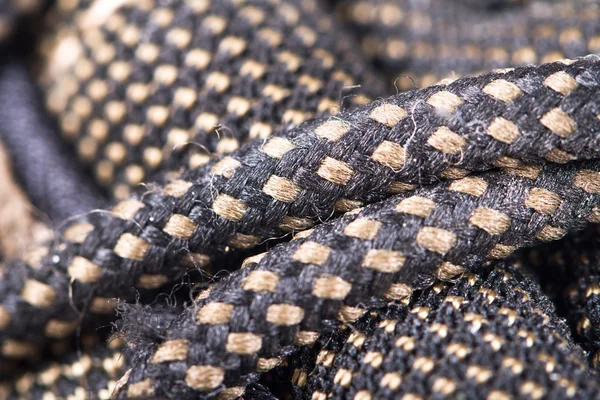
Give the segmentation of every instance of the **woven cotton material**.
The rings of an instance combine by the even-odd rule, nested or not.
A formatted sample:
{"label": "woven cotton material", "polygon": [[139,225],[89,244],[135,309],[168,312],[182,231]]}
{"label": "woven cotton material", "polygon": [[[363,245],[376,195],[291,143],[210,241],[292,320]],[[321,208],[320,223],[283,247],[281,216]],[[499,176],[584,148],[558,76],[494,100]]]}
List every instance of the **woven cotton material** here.
{"label": "woven cotton material", "polygon": [[404,90],[431,85],[442,78],[452,79],[494,69],[543,63],[598,52],[600,48],[598,17],[600,11],[597,0],[588,0],[571,2],[553,1],[524,1],[418,0],[333,0],[335,12],[360,39],[362,51],[386,72],[389,82]]}
{"label": "woven cotton material", "polygon": [[[0,277],[0,368],[4,381],[0,398],[177,398],[320,399],[433,398],[599,398],[595,368],[599,362],[597,224],[600,220],[600,60],[592,54],[599,44],[598,1],[435,1],[186,0],[109,2],[76,0],[53,3],[38,33],[37,54],[26,57],[16,41],[0,61],[0,132],[26,194],[57,225],[52,240],[32,243],[25,256],[7,262]],[[410,90],[390,96],[394,85],[380,83],[405,73],[417,80]],[[33,64],[41,93],[56,125],[42,113],[26,64]],[[104,328],[113,323],[119,341],[107,342]]]}
{"label": "woven cotton material", "polygon": [[[112,187],[116,198],[127,198],[131,188],[143,182],[163,181],[168,174],[205,164],[211,153],[229,154],[250,138],[265,138],[281,124],[298,124],[312,117],[335,113],[354,103],[365,103],[365,93],[379,93],[381,86],[364,62],[352,49],[349,40],[335,36],[336,25],[332,17],[322,16],[318,2],[297,0],[287,1],[284,5],[256,0],[240,4],[234,1],[194,2],[170,0],[155,8],[151,2],[132,2],[110,13],[97,3],[87,7],[83,1],[74,12],[66,8],[58,24],[55,36],[47,38],[43,49],[46,63],[42,81],[46,88],[48,107],[57,117],[66,139],[73,142],[80,160],[91,165],[99,183]],[[60,57],[66,45],[79,57],[66,60]]]}
{"label": "woven cotton material", "polygon": [[561,315],[565,317],[572,328],[578,341],[588,354],[590,364],[597,369],[600,365],[600,338],[598,304],[600,300],[598,285],[600,281],[600,265],[598,239],[598,224],[591,226],[580,234],[561,241],[559,246],[544,246],[538,249],[533,249],[528,255],[529,262],[535,266],[536,271],[549,268],[556,280],[542,276],[541,281],[546,291],[556,303]]}
{"label": "woven cotton material", "polygon": [[468,274],[452,285],[437,284],[431,289],[420,293],[405,306],[394,306],[370,312],[357,323],[355,330],[347,329],[328,340],[308,369],[297,368],[294,373],[299,398],[324,399],[328,397],[369,399],[386,398],[445,398],[455,396],[470,398],[598,398],[600,387],[596,379],[586,373],[584,355],[570,342],[561,338],[556,332],[566,332],[567,328],[554,313],[551,305],[540,293],[538,287],[513,269],[496,268],[485,280]]}
{"label": "woven cotton material", "polygon": [[[341,398],[384,398],[409,394],[415,397],[448,396],[457,393],[504,396],[547,396],[585,398],[594,398],[600,389],[594,379],[585,372],[583,354],[572,342],[561,337],[568,329],[556,315],[550,302],[540,294],[539,288],[511,266],[498,264],[490,276],[486,270],[481,278],[468,274],[454,283],[438,282],[430,288],[407,297],[403,304],[373,309],[358,319],[353,329],[345,328],[315,344],[320,350],[306,360],[295,356],[290,361],[292,377],[288,377],[295,386],[295,395],[299,398],[322,398],[328,395]],[[28,394],[37,399],[51,393],[66,397],[84,391],[106,397],[111,381],[128,368],[132,354],[122,352],[120,342],[112,342],[109,349],[94,343],[88,345],[83,356],[64,359],[64,364],[41,367],[36,374],[20,380],[9,398],[16,398],[19,394]],[[160,353],[162,358],[179,354],[184,342]],[[139,385],[130,391],[149,395],[151,386]],[[92,380],[88,386],[82,386],[77,378],[82,373]],[[260,397],[251,396],[256,389],[250,388],[244,398],[269,398],[264,392]],[[503,379],[493,373],[495,369],[507,371]],[[423,386],[423,376],[428,376],[427,384]]]}
{"label": "woven cotton material", "polygon": [[[267,253],[247,260],[243,269],[233,273],[199,297],[195,306],[167,330],[164,346],[170,346],[173,341],[185,341],[186,357],[156,361],[154,352],[131,371],[128,385],[143,381],[160,396],[185,392],[186,385],[206,392],[217,390],[223,384],[227,387],[237,387],[248,382],[260,364],[273,364],[272,359],[289,353],[299,344],[306,344],[341,323],[352,321],[364,313],[366,307],[372,307],[384,300],[402,300],[415,287],[420,288],[432,283],[435,276],[451,276],[465,270],[475,271],[488,258],[503,258],[517,247],[541,241],[555,240],[584,221],[562,220],[560,216],[590,215],[600,199],[574,187],[570,183],[580,173],[573,163],[574,169],[549,167],[541,171],[532,189],[529,178],[519,178],[507,173],[491,172],[442,185],[416,190],[413,196],[402,196],[383,201],[330,224],[323,224],[287,245],[279,246]],[[553,211],[531,208],[536,193],[555,193],[559,199],[578,193],[584,196],[557,203]],[[484,191],[456,190],[461,186],[473,182],[479,182]],[[221,377],[211,386],[201,384],[216,373]],[[182,362],[189,366],[184,370],[181,366]],[[236,360],[222,363],[217,360]],[[551,181],[554,186],[544,186]]]}
{"label": "woven cotton material", "polygon": [[[159,191],[151,191],[139,200],[127,200],[114,207],[112,213],[101,212],[70,221],[64,228],[62,241],[52,243],[51,249],[35,248],[36,258],[15,264],[14,269],[22,271],[0,281],[5,288],[0,295],[0,303],[7,321],[0,337],[2,341],[16,341],[28,351],[6,351],[4,355],[20,357],[34,354],[33,343],[39,344],[52,325],[60,324],[60,335],[67,335],[75,329],[81,310],[104,313],[111,311],[112,298],[133,299],[139,289],[155,289],[181,276],[187,268],[202,267],[229,248],[250,248],[267,238],[310,227],[318,220],[327,218],[336,210],[344,211],[415,188],[418,183],[432,182],[438,178],[461,178],[469,172],[503,166],[508,177],[514,175],[546,183],[539,175],[542,167],[525,163],[535,161],[551,164],[596,157],[599,127],[600,99],[594,94],[600,84],[591,78],[599,65],[594,58],[520,69],[504,74],[490,74],[378,101],[333,118],[311,121],[266,140],[252,142],[230,156],[212,161],[209,165],[189,171]],[[549,169],[549,187],[531,195],[530,206],[552,216],[560,204],[577,208],[581,213],[566,216],[565,230],[580,223],[592,210],[595,200],[580,204],[578,193],[598,193],[596,166],[592,165]],[[550,87],[551,77],[566,71],[580,80],[565,96]],[[516,88],[512,93],[519,95],[507,104],[491,89],[498,84]],[[484,193],[486,184],[466,180],[462,192]],[[10,324],[12,313],[31,315],[26,323]],[[558,181],[578,190],[556,194]],[[509,80],[529,86],[526,93]],[[561,238],[563,231],[549,234],[549,238]],[[539,96],[546,96],[549,100],[540,107]],[[486,100],[493,111],[480,107]],[[525,239],[514,239],[516,246]],[[513,205],[522,202],[513,197]]]}

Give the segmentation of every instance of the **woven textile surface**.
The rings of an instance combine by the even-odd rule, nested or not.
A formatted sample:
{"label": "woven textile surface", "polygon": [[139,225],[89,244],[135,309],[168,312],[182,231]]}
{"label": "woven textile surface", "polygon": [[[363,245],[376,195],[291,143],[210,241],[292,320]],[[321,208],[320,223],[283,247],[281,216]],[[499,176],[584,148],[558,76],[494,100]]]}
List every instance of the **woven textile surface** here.
{"label": "woven textile surface", "polygon": [[600,399],[600,55],[600,0],[526,0],[8,0],[0,6],[0,399],[406,399]]}

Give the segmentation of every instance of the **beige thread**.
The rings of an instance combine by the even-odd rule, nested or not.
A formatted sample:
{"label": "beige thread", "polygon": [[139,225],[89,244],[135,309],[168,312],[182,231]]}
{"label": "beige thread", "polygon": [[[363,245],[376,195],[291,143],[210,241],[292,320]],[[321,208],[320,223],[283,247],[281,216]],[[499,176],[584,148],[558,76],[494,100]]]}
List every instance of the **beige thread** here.
{"label": "beige thread", "polygon": [[301,308],[296,306],[284,304],[274,304],[268,307],[266,316],[266,320],[276,325],[285,326],[290,326],[299,324],[303,320],[304,316],[304,310]]}
{"label": "beige thread", "polygon": [[7,339],[3,341],[0,353],[4,356],[8,358],[26,358],[35,356],[38,350],[34,344],[26,342],[22,342],[11,339]]}
{"label": "beige thread", "polygon": [[268,140],[260,150],[264,153],[273,158],[281,159],[288,151],[292,150],[295,146],[292,142],[287,139],[279,137],[273,137]]}
{"label": "beige thread", "polygon": [[270,359],[263,358],[259,358],[256,365],[257,371],[262,372],[266,372],[276,367],[282,363],[282,359],[278,358],[268,358]]}
{"label": "beige thread", "polygon": [[50,307],[53,303],[56,297],[56,293],[54,289],[50,286],[40,282],[30,279],[25,281],[23,288],[21,292],[21,297],[28,303],[36,307],[41,308],[46,308]]}
{"label": "beige thread", "polygon": [[544,81],[544,85],[557,92],[565,96],[567,95],[578,86],[577,81],[564,71],[559,71],[547,77]]}
{"label": "beige thread", "polygon": [[381,222],[373,220],[366,218],[358,218],[347,225],[344,230],[344,234],[348,236],[358,238],[364,240],[373,240],[376,236],[382,225]]}
{"label": "beige thread", "polygon": [[343,300],[349,293],[352,287],[351,283],[348,282],[339,277],[330,275],[326,275],[319,278],[315,281],[312,293],[316,296],[321,298],[337,300]]}
{"label": "beige thread", "polygon": [[382,378],[380,382],[380,386],[389,388],[389,389],[393,391],[397,391],[400,386],[402,382],[402,378],[399,372],[390,372],[390,373],[386,373]]}
{"label": "beige thread", "polygon": [[149,249],[150,245],[148,242],[129,233],[123,233],[119,238],[114,248],[114,252],[120,257],[134,260],[138,261],[142,261]]}
{"label": "beige thread", "polygon": [[540,188],[532,188],[524,202],[525,205],[541,213],[548,215],[552,215],[558,208],[561,204],[561,199],[559,195],[553,192]]}
{"label": "beige thread", "polygon": [[391,104],[382,104],[371,111],[368,117],[374,120],[389,127],[393,127],[408,115],[408,114],[405,110],[395,105]]}
{"label": "beige thread", "polygon": [[248,266],[252,264],[257,264],[268,254],[265,252],[246,258],[242,263],[242,268],[246,268]]}
{"label": "beige thread", "polygon": [[184,215],[178,214],[173,214],[169,219],[162,230],[172,236],[180,238],[186,240],[190,238],[197,227],[197,224],[190,219]]}
{"label": "beige thread", "polygon": [[407,155],[405,151],[402,146],[396,143],[388,141],[384,141],[378,145],[371,156],[372,159],[378,162],[383,165],[395,170],[401,169],[404,165]]}
{"label": "beige thread", "polygon": [[577,123],[565,112],[559,108],[554,108],[546,113],[540,120],[540,123],[557,135],[563,138],[569,137],[577,128]]}
{"label": "beige thread", "polygon": [[113,298],[109,298],[95,297],[92,301],[89,310],[94,313],[106,314],[112,312],[116,309],[117,304],[117,300]]}
{"label": "beige thread", "polygon": [[141,274],[137,282],[136,286],[142,289],[155,289],[160,287],[164,285],[170,281],[167,276],[160,274]]}
{"label": "beige thread", "polygon": [[80,281],[84,283],[92,283],[97,281],[100,277],[102,271],[101,267],[84,258],[80,256],[75,256],[72,261],[68,268],[68,273],[71,277]]}
{"label": "beige thread", "polygon": [[600,193],[600,172],[589,170],[580,170],[576,175],[574,179],[574,185],[584,190],[589,193],[593,193],[596,194]]}
{"label": "beige thread", "polygon": [[280,279],[278,275],[269,271],[252,271],[244,280],[242,287],[245,290],[254,291],[261,292],[259,291],[275,292]]}
{"label": "beige thread", "polygon": [[577,158],[573,155],[558,149],[553,149],[545,155],[545,157],[548,161],[563,164],[576,159]]}
{"label": "beige thread", "polygon": [[370,249],[367,253],[363,260],[362,266],[371,269],[384,273],[393,273],[399,271],[402,267],[406,259],[401,252],[381,249]]}
{"label": "beige thread", "polygon": [[331,141],[336,141],[345,133],[351,128],[350,124],[344,121],[337,119],[332,119],[322,124],[315,129],[315,134],[320,137],[327,139]]}
{"label": "beige thread", "polygon": [[515,246],[508,245],[498,244],[492,248],[488,254],[488,257],[492,259],[500,259],[508,257],[511,254],[516,250]]}
{"label": "beige thread", "polygon": [[440,177],[447,179],[458,179],[463,178],[471,172],[465,169],[454,167],[449,167],[440,174]]}
{"label": "beige thread", "polygon": [[424,218],[428,216],[435,207],[436,203],[431,200],[424,197],[418,196],[413,196],[405,199],[400,202],[396,207],[396,211],[413,215],[418,216]]}
{"label": "beige thread", "polygon": [[77,329],[78,321],[62,321],[54,319],[49,320],[44,329],[44,334],[51,338],[60,339],[65,338],[69,336]]}
{"label": "beige thread", "polygon": [[225,324],[229,322],[233,313],[234,307],[232,304],[223,303],[215,302],[211,302],[213,303],[208,303],[201,308],[196,315],[196,319],[197,323],[214,325],[217,324]]}
{"label": "beige thread", "polygon": [[404,193],[415,189],[416,185],[403,182],[399,181],[396,181],[391,183],[388,189],[388,192],[392,194]]}
{"label": "beige thread", "polygon": [[226,347],[226,351],[236,354],[251,354],[255,353],[261,349],[262,345],[262,340],[261,336],[247,332],[242,333],[229,333],[227,337]]}
{"label": "beige thread", "polygon": [[461,136],[452,131],[448,127],[442,126],[435,130],[432,135],[428,138],[427,143],[435,149],[447,154],[454,154],[452,155],[460,154],[462,150],[466,144],[466,140]]}
{"label": "beige thread", "polygon": [[545,225],[535,237],[540,240],[545,242],[557,240],[561,239],[566,234],[565,230],[559,227],[549,226],[551,225]]}
{"label": "beige thread", "polygon": [[238,221],[242,219],[244,215],[248,208],[246,204],[239,200],[231,196],[222,193],[218,194],[214,200],[211,208],[215,213],[225,219],[233,221]]}
{"label": "beige thread", "polygon": [[344,324],[353,323],[366,313],[366,310],[362,308],[346,306],[344,304],[338,312],[337,319]]}
{"label": "beige thread", "polygon": [[3,329],[7,327],[10,323],[11,315],[4,307],[0,306],[0,329]]}
{"label": "beige thread", "polygon": [[464,273],[465,269],[461,266],[453,264],[449,262],[443,262],[437,270],[436,275],[440,280],[445,281],[449,281],[456,278]]}
{"label": "beige thread", "polygon": [[144,204],[134,199],[129,199],[120,202],[114,206],[111,210],[118,217],[122,219],[129,220],[133,219],[139,210],[144,207]]}
{"label": "beige thread", "polygon": [[409,286],[405,284],[392,284],[388,289],[384,295],[385,299],[396,301],[407,301],[413,293],[413,289]]}
{"label": "beige thread", "polygon": [[439,377],[433,382],[432,389],[433,392],[440,393],[446,396],[450,395],[455,391],[457,386],[456,382],[444,377]]}
{"label": "beige thread", "polygon": [[510,228],[512,221],[508,216],[498,211],[489,208],[479,207],[473,213],[469,219],[469,223],[482,229],[492,235],[499,235],[505,233]]}
{"label": "beige thread", "polygon": [[240,249],[246,249],[251,248],[257,245],[261,241],[261,237],[252,235],[248,235],[240,233],[235,233],[228,243],[232,247]]}
{"label": "beige thread", "polygon": [[487,188],[488,184],[484,179],[477,177],[466,177],[455,181],[450,184],[449,190],[463,193],[471,195],[477,197],[481,197],[485,192]]}
{"label": "beige thread", "polygon": [[143,398],[153,396],[155,391],[154,387],[154,383],[150,377],[139,382],[134,383],[129,385],[127,389],[127,397],[132,398]]}
{"label": "beige thread", "polygon": [[63,234],[63,238],[68,241],[76,243],[83,243],[88,233],[94,229],[94,226],[88,223],[77,223],[71,225],[67,228]]}
{"label": "beige thread", "polygon": [[352,177],[354,171],[351,166],[346,163],[327,156],[321,161],[319,168],[316,173],[323,178],[331,182],[339,185],[343,185],[347,184]]}
{"label": "beige thread", "polygon": [[503,79],[498,79],[488,83],[482,90],[483,92],[496,99],[508,104],[514,100],[522,94],[521,89],[513,83],[507,81]]}
{"label": "beige thread", "polygon": [[456,108],[463,104],[464,101],[456,95],[448,91],[441,91],[435,93],[427,99],[427,103],[435,108],[438,113],[442,115],[448,115],[454,112]]}
{"label": "beige thread", "polygon": [[334,210],[340,212],[348,212],[356,209],[361,207],[362,206],[362,202],[361,201],[342,198],[340,198],[335,201],[334,206]]}
{"label": "beige thread", "polygon": [[320,244],[316,242],[309,241],[304,243],[294,252],[292,259],[306,264],[314,264],[320,266],[324,264],[329,256],[331,249],[326,246]]}
{"label": "beige thread", "polygon": [[192,183],[180,180],[175,180],[165,186],[163,191],[165,195],[181,198],[193,184]]}
{"label": "beige thread", "polygon": [[319,336],[318,332],[305,331],[301,331],[296,334],[295,343],[301,345],[308,345],[312,344],[317,340]]}
{"label": "beige thread", "polygon": [[189,341],[186,339],[176,339],[172,340],[169,340],[161,344],[156,351],[153,356],[150,362],[153,364],[156,364],[164,362],[179,361],[185,361],[187,358],[187,354],[189,345]]}
{"label": "beige thread", "polygon": [[230,157],[225,157],[211,167],[210,174],[223,176],[228,179],[231,177],[236,169],[241,166],[240,162]]}
{"label": "beige thread", "polygon": [[487,134],[497,140],[504,143],[510,144],[517,140],[520,134],[519,128],[512,122],[502,117],[496,117],[490,124],[487,129]]}
{"label": "beige thread", "polygon": [[423,227],[419,232],[416,239],[417,243],[429,250],[444,255],[456,244],[457,238],[455,234],[447,230],[433,227]]}
{"label": "beige thread", "polygon": [[314,224],[313,220],[305,218],[302,218],[286,216],[282,218],[282,219],[278,227],[285,231],[300,231],[304,230],[313,226]]}
{"label": "beige thread", "polygon": [[222,368],[211,366],[191,366],[186,370],[185,383],[189,386],[200,391],[208,391],[217,388],[224,381],[225,372]]}
{"label": "beige thread", "polygon": [[285,178],[274,175],[271,175],[268,180],[265,184],[262,189],[263,192],[280,201],[289,203],[294,201],[300,193],[302,189],[297,185],[290,180]]}

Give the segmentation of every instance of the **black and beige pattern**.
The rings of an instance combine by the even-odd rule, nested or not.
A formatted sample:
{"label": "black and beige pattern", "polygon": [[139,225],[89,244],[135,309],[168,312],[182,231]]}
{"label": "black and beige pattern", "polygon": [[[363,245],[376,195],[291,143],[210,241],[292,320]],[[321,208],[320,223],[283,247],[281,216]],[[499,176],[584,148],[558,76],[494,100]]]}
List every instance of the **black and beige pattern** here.
{"label": "black and beige pattern", "polygon": [[342,330],[327,341],[312,361],[294,370],[295,384],[302,398],[319,400],[329,398],[362,399],[396,398],[405,399],[447,398],[457,396],[484,399],[597,398],[600,394],[597,378],[586,371],[583,354],[567,337],[568,329],[554,311],[551,303],[541,295],[539,287],[512,268],[496,267],[488,277],[467,274],[453,284],[436,283],[433,287],[414,296],[407,303],[370,311],[351,329]]}
{"label": "black and beige pattern", "polygon": [[[596,235],[600,214],[600,58],[591,54],[600,46],[600,3],[596,1],[448,0],[331,0],[59,0],[49,5],[36,57],[19,59],[18,40],[0,61],[0,136],[24,179],[20,184],[56,225],[54,238],[30,243],[29,251],[0,270],[0,375],[0,398],[64,399],[105,398],[286,398],[419,399],[461,396],[491,400],[600,397],[595,369],[600,361],[600,277]],[[63,138],[51,136],[53,127],[31,111],[38,102],[25,66],[32,61],[48,108]],[[387,96],[382,80],[408,73],[423,88]],[[64,166],[55,173],[44,171],[49,181],[36,185],[35,169],[43,165]],[[119,341],[108,342],[97,328],[114,322]],[[24,13],[31,1],[10,0],[10,9]],[[96,189],[103,187],[113,208],[91,210],[105,201]],[[57,150],[67,141],[73,154]],[[535,275],[522,276],[520,262]],[[397,88],[414,88],[400,78]],[[71,161],[78,165],[63,173]]]}
{"label": "black and beige pattern", "polygon": [[94,336],[83,337],[81,352],[70,352],[59,361],[49,362],[38,366],[35,370],[25,374],[16,380],[12,385],[5,383],[0,386],[0,399],[21,399],[25,398],[38,400],[55,399],[110,399],[115,389],[118,385],[118,380],[126,370],[128,361],[131,357],[130,352],[121,340],[109,340],[108,345]]}
{"label": "black and beige pattern", "polygon": [[[352,322],[383,301],[403,301],[414,289],[430,285],[436,276],[448,279],[465,271],[476,272],[487,260],[507,257],[518,247],[559,239],[569,230],[585,225],[585,221],[571,219],[574,215],[595,218],[600,196],[589,192],[591,181],[581,182],[582,177],[598,173],[598,163],[565,167],[546,166],[535,179],[515,176],[506,172],[489,172],[440,185],[416,190],[412,196],[399,196],[356,211],[338,220],[298,234],[293,241],[246,260],[239,271],[234,272],[198,297],[194,306],[166,330],[164,342],[147,344],[153,351],[141,363],[134,366],[120,398],[132,398],[129,387],[142,387],[160,397],[180,393],[185,398],[186,386],[205,393],[240,390],[254,379],[254,373],[274,367],[297,346],[313,343],[321,334],[343,324]],[[183,350],[174,353],[173,346]]]}
{"label": "black and beige pattern", "polygon": [[[41,343],[44,338],[69,336],[78,324],[83,310],[89,310],[88,319],[94,321],[94,314],[111,314],[117,298],[133,300],[139,290],[157,289],[181,276],[189,268],[205,268],[213,257],[225,254],[232,248],[250,249],[265,239],[308,228],[338,211],[347,211],[442,178],[463,179],[469,172],[501,167],[507,175],[536,180],[544,164],[561,165],[571,160],[596,158],[600,109],[599,83],[588,76],[600,68],[594,57],[485,75],[379,100],[335,117],[316,119],[262,141],[257,139],[229,156],[220,157],[141,197],[120,202],[109,212],[97,212],[71,221],[62,230],[62,239],[32,250],[31,255],[13,265],[18,274],[0,278],[0,300],[5,322],[0,333],[3,357],[26,357],[36,352],[33,343]],[[533,192],[528,204],[550,215],[562,204],[578,207],[567,192],[562,197],[542,190]],[[594,163],[589,168],[570,175],[567,184],[590,193],[599,191]],[[456,192],[483,194],[486,183],[468,179],[454,183]],[[17,321],[18,314],[36,315],[27,321]],[[540,109],[538,98],[549,99]],[[562,232],[553,232],[548,237],[562,237]],[[494,216],[483,214],[478,218],[484,220]],[[584,221],[581,215],[568,221]],[[563,90],[565,81],[570,83],[568,91]]]}
{"label": "black and beige pattern", "polygon": [[45,72],[40,79],[46,88],[48,108],[57,116],[63,135],[74,144],[79,160],[91,165],[97,181],[111,188],[116,198],[127,198],[132,188],[144,182],[161,182],[180,171],[206,164],[212,153],[229,154],[250,138],[266,138],[281,125],[296,125],[312,117],[334,114],[354,103],[366,103],[365,93],[378,93],[381,86],[352,50],[349,40],[333,36],[336,26],[332,18],[320,15],[318,2],[310,0],[287,1],[283,4],[259,0],[241,3],[230,0],[191,1],[179,0],[163,1],[158,5],[153,1],[115,1],[109,3],[99,0],[63,10],[56,33],[42,46]]}
{"label": "black and beige pattern", "polygon": [[573,330],[575,339],[588,353],[588,359],[591,367],[600,371],[600,317],[598,305],[600,301],[600,258],[598,238],[598,219],[595,224],[591,225],[582,233],[568,237],[557,246],[544,246],[532,249],[527,255],[528,262],[538,271],[548,272],[540,275],[540,280],[545,290],[556,304],[559,314],[567,320]]}
{"label": "black and beige pattern", "polygon": [[499,68],[513,67],[551,62],[600,51],[600,10],[597,0],[569,1],[516,1],[434,0],[332,0],[337,16],[360,38],[362,51],[386,72],[389,81],[404,90],[431,85],[441,79],[453,79]]}

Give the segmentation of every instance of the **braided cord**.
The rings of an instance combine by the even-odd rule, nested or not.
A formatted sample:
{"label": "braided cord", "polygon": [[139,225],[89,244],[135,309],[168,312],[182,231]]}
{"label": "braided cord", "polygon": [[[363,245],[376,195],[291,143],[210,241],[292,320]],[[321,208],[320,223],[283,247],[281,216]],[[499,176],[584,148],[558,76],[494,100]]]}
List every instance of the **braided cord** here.
{"label": "braided cord", "polygon": [[[487,270],[479,276],[466,273],[454,283],[438,281],[423,291],[417,291],[400,303],[371,310],[350,326],[344,325],[332,335],[319,339],[315,346],[322,346],[321,350],[304,360],[296,354],[289,360],[296,399],[324,399],[328,395],[337,398],[375,398],[408,395],[416,399],[458,393],[472,393],[474,397],[512,396],[534,398],[540,393],[561,398],[593,398],[599,386],[583,369],[583,354],[570,341],[567,327],[556,315],[550,302],[540,294],[538,286],[523,277],[516,268],[496,263],[494,271],[486,278]],[[15,399],[26,395],[33,400],[56,396],[62,398],[86,394],[90,398],[107,399],[122,382],[117,380],[129,367],[133,355],[116,340],[109,345],[87,344],[82,356],[68,355],[60,362],[46,363],[12,384],[0,387],[0,398]],[[508,373],[496,378],[489,371],[506,369]],[[184,347],[171,346],[171,355],[180,353]],[[421,383],[427,375],[425,388]],[[369,382],[380,382],[375,387]],[[512,340],[515,334],[521,340]]]}
{"label": "braided cord", "polygon": [[[401,300],[416,288],[431,285],[435,276],[448,277],[466,270],[476,272],[486,260],[505,257],[518,247],[559,239],[568,231],[582,228],[586,223],[582,216],[594,217],[600,198],[596,183],[600,164],[594,162],[587,164],[572,163],[561,167],[546,165],[534,179],[519,177],[507,172],[493,171],[455,181],[416,189],[413,196],[400,196],[368,206],[331,223],[322,224],[297,236],[295,240],[247,260],[243,268],[220,281],[198,299],[196,305],[170,327],[167,334],[169,339],[156,347],[154,343],[148,345],[155,350],[131,371],[128,384],[120,391],[120,398],[136,398],[137,389],[142,386],[159,397],[177,393],[184,398],[198,395],[188,391],[190,387],[202,392],[243,390],[244,385],[256,379],[255,372],[275,366],[280,356],[290,354],[298,345],[312,343],[320,335],[361,316],[367,307],[382,305],[384,301]],[[186,351],[174,359],[167,355],[173,345],[185,346]],[[593,174],[594,182],[587,180]]]}
{"label": "braided cord", "polygon": [[[347,211],[442,178],[462,178],[470,172],[499,167],[518,177],[537,178],[542,168],[529,162],[562,163],[575,159],[597,158],[600,127],[600,99],[597,95],[599,62],[592,57],[571,62],[562,62],[460,80],[450,84],[402,94],[364,106],[336,117],[313,120],[261,142],[252,142],[235,153],[183,174],[181,178],[156,191],[150,191],[140,199],[121,202],[109,213],[95,213],[69,223],[54,246],[37,248],[24,260],[13,263],[12,273],[0,278],[0,337],[4,357],[26,357],[35,352],[32,342],[42,342],[45,337],[65,336],[73,332],[82,314],[112,313],[115,297],[131,301],[137,291],[157,288],[179,277],[190,267],[204,268],[213,257],[234,248],[251,248],[264,239],[307,228],[337,211]],[[581,172],[574,183],[591,192],[598,190],[593,164],[589,172]]]}

